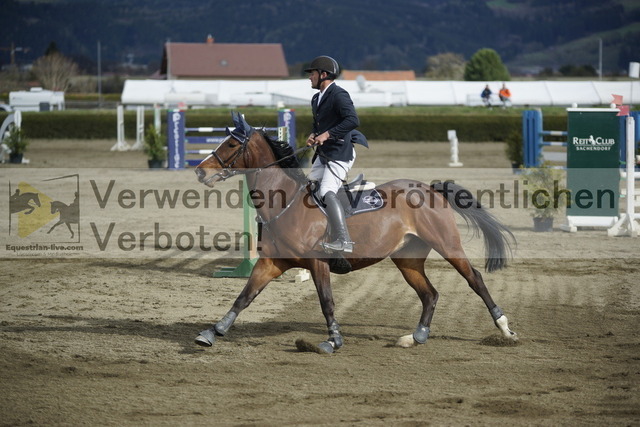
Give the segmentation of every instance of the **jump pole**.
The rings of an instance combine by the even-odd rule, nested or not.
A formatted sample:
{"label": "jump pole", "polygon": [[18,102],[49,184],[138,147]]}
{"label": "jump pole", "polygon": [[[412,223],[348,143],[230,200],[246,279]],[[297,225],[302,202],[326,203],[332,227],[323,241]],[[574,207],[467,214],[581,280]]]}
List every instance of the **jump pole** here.
{"label": "jump pole", "polygon": [[[125,136],[124,107],[121,105],[117,105],[117,140],[116,145],[112,146],[111,151],[127,151],[131,150],[140,151],[144,149],[144,127],[145,117],[144,119],[145,110],[144,106],[136,106],[136,141],[131,147],[126,141]],[[160,130],[160,112],[156,105],[155,118],[156,129]]]}
{"label": "jump pole", "polygon": [[625,211],[621,217],[607,232],[610,237],[628,236],[633,237],[638,237],[639,228],[635,221],[640,219],[640,214],[635,213],[635,119],[632,115],[626,117],[625,123],[626,127],[626,166],[625,171],[626,185],[625,192],[626,190]]}
{"label": "jump pole", "polygon": [[[167,119],[168,159],[168,169],[176,170],[183,169],[187,166],[194,166],[198,164],[200,160],[186,159],[187,154],[205,155],[211,153],[211,149],[204,149],[198,150],[188,149],[188,144],[219,144],[227,137],[223,133],[226,128],[222,127],[186,127],[185,110],[168,110]],[[294,110],[286,109],[278,110],[278,127],[274,128],[265,128],[265,130],[278,133],[278,137],[288,142],[291,147],[295,150],[296,146],[295,135],[295,114]],[[221,133],[221,136],[210,135],[206,136],[191,135],[195,133]],[[283,126],[287,131],[282,130]]]}
{"label": "jump pole", "polygon": [[145,123],[144,116],[145,110],[144,106],[136,106],[136,143],[131,146],[131,150],[141,151],[144,147],[144,121]]}
{"label": "jump pole", "polygon": [[459,148],[457,135],[455,130],[448,130],[447,133],[448,139],[450,143],[450,154],[451,152],[450,163],[447,165],[450,167],[462,167],[463,165],[459,160]]}
{"label": "jump pole", "polygon": [[156,104],[154,104],[154,126],[157,132],[161,132],[161,109],[160,105]]}
{"label": "jump pole", "polygon": [[[541,110],[525,110],[522,114],[523,155],[523,164],[525,168],[539,167],[541,159],[543,160],[557,162],[567,162],[567,156],[566,152],[544,152],[544,146],[567,147],[566,137],[568,136],[568,131],[550,130],[543,130],[543,119]],[[543,136],[564,137],[566,141],[544,141]]]}
{"label": "jump pole", "polygon": [[117,140],[116,145],[112,146],[111,151],[127,151],[131,148],[125,140],[124,112],[124,107],[121,105],[117,105]]}
{"label": "jump pole", "polygon": [[[8,115],[5,119],[0,127],[0,163],[4,163],[6,156],[10,155],[11,151],[7,145],[2,142],[6,135],[5,135],[9,129],[9,126],[13,124],[17,129],[21,128],[22,119],[21,110],[17,110],[13,113]],[[27,163],[27,160],[23,158],[23,162]]]}
{"label": "jump pole", "polygon": [[246,241],[243,250],[243,255],[241,263],[236,267],[222,267],[212,275],[215,278],[228,278],[249,277],[259,257],[258,250],[258,235],[257,224],[255,220],[256,216],[255,208],[251,204],[246,180],[243,180],[242,192],[243,208],[243,228],[246,235]]}
{"label": "jump pole", "polygon": [[12,124],[19,129],[21,128],[22,119],[21,110],[16,110],[16,111],[8,115],[5,119],[0,127],[0,142],[5,136],[5,132],[9,131],[8,130],[10,125]]}

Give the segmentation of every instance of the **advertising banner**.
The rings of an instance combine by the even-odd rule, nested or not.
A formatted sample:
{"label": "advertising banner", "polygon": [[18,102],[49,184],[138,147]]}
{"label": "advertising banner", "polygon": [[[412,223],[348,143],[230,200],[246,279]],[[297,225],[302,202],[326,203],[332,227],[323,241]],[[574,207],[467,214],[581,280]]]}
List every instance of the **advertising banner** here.
{"label": "advertising banner", "polygon": [[185,165],[184,148],[185,140],[185,112],[178,110],[169,110],[167,114],[168,155],[168,168],[175,170],[184,169]]}
{"label": "advertising banner", "polygon": [[[567,206],[567,215],[571,223],[571,217],[600,217],[591,225],[596,226],[604,224],[601,219],[614,218],[618,215],[619,188],[620,178],[620,149],[621,133],[620,122],[617,109],[593,108],[595,109],[568,109],[567,172],[567,187],[571,191],[573,202],[571,206]],[[582,223],[578,225],[590,225]]]}

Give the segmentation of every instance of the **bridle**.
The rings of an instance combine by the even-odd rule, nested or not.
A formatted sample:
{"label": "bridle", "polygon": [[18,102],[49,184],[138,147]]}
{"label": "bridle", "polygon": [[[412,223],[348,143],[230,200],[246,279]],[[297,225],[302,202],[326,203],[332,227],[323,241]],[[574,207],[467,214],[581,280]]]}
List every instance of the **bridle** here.
{"label": "bridle", "polygon": [[[241,137],[238,135],[233,135],[234,138],[240,143],[241,147],[233,153],[231,157],[224,162],[218,154],[217,150],[213,150],[210,155],[214,157],[221,167],[221,172],[212,175],[207,181],[208,182],[217,177],[219,178],[218,181],[224,181],[240,173],[237,169],[232,169],[235,164],[241,157],[246,150],[250,136]],[[229,134],[221,143],[221,145],[229,140],[233,136]],[[245,171],[244,173],[249,173]]]}
{"label": "bridle", "polygon": [[245,175],[254,172],[258,172],[264,169],[277,165],[281,162],[313,148],[311,146],[307,146],[297,149],[293,153],[288,155],[268,164],[258,168],[245,169],[241,171],[233,168],[237,161],[244,157],[250,139],[252,134],[247,136],[232,132],[220,143],[221,145],[228,141],[228,139],[233,138],[242,145],[225,161],[218,155],[217,150],[213,150],[210,155],[214,157],[221,167],[221,171],[213,175],[206,180],[205,184],[211,181],[215,178],[218,178],[217,181],[224,181],[236,175]]}

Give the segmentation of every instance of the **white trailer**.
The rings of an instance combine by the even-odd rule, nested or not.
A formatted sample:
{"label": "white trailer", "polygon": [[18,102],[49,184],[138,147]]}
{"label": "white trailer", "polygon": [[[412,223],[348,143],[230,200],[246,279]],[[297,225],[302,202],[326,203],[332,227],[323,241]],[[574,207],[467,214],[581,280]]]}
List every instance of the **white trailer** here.
{"label": "white trailer", "polygon": [[39,111],[64,110],[65,106],[64,92],[58,91],[43,90],[41,87],[31,88],[31,91],[20,91],[10,92],[9,97],[9,103],[12,108],[17,111]]}

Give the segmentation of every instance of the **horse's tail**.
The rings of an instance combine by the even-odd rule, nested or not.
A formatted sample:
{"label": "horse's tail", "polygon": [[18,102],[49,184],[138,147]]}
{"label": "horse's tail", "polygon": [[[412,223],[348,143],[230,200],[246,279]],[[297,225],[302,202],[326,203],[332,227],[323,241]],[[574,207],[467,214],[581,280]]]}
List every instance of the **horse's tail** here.
{"label": "horse's tail", "polygon": [[442,194],[457,213],[460,214],[471,227],[476,235],[480,229],[483,235],[486,253],[485,269],[490,272],[507,267],[507,261],[511,254],[511,245],[515,243],[515,238],[511,231],[488,211],[480,205],[479,201],[475,199],[470,191],[452,182],[447,181],[431,184],[432,188]]}

